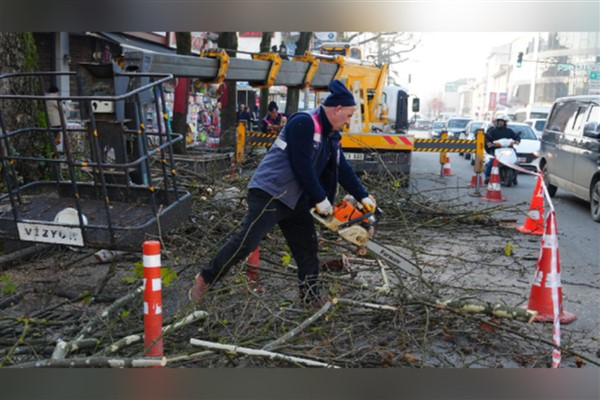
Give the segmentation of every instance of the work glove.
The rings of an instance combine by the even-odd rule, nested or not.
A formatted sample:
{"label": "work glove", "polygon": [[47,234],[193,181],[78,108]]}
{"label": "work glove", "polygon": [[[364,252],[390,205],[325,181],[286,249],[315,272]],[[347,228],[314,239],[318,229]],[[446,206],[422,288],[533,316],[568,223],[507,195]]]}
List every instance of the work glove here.
{"label": "work glove", "polygon": [[364,198],[360,201],[362,205],[367,212],[374,212],[376,208],[376,204],[375,200],[373,196],[369,195],[369,196]]}
{"label": "work glove", "polygon": [[333,214],[333,209],[332,205],[328,199],[327,197],[322,201],[320,202],[315,205],[316,212],[321,215],[328,216]]}

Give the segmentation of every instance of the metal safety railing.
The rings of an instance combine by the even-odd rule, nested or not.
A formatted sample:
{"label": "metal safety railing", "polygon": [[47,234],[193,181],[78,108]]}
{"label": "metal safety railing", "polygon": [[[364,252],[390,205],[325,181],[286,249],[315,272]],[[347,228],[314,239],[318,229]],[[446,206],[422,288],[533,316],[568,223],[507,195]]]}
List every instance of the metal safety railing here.
{"label": "metal safety railing", "polygon": [[[173,156],[173,144],[184,138],[170,131],[162,84],[173,77],[168,74],[123,72],[114,64],[81,63],[76,72],[39,72],[3,74],[0,78],[0,165],[6,183],[0,194],[0,238],[111,249],[138,250],[144,239],[155,237],[176,227],[191,211],[190,193],[179,188]],[[61,76],[76,80],[78,89],[76,96],[51,96],[41,90],[49,80]],[[8,114],[16,103],[34,110],[41,110],[42,122],[24,127]],[[82,117],[78,122],[68,121],[65,111],[65,101],[78,105]],[[61,126],[50,127],[48,102],[57,102]],[[26,182],[21,173],[29,168],[43,171],[44,178]],[[41,144],[46,150],[32,155],[20,150],[29,141]],[[157,115],[156,124],[148,124],[147,114]]]}

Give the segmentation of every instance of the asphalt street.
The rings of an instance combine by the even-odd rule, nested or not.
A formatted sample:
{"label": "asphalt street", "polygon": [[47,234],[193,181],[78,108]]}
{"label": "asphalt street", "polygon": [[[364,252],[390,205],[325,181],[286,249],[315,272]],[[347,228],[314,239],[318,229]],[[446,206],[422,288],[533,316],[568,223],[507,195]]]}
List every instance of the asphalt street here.
{"label": "asphalt street", "polygon": [[[556,213],[558,232],[558,246],[564,309],[576,314],[578,319],[570,325],[574,328],[592,329],[600,341],[600,313],[598,313],[598,289],[600,289],[600,223],[594,222],[591,217],[588,203],[579,199],[565,191],[559,189],[551,201]],[[486,196],[487,185],[483,185],[478,196],[473,188],[469,188],[474,172],[471,163],[456,153],[450,153],[450,169],[453,176],[440,176],[441,169],[439,153],[415,152],[412,159],[411,182],[412,190],[426,191],[444,187],[453,189],[445,192],[447,196],[455,197],[470,207],[481,209],[503,205],[515,205],[518,211],[513,208],[510,212],[505,213],[507,220],[520,227],[525,222],[537,180],[536,176],[519,173],[517,186],[501,187],[501,195],[507,201],[499,203],[488,202],[480,199]],[[415,137],[426,137],[426,131],[414,131]],[[551,206],[547,200],[544,204],[546,216]],[[532,235],[523,234],[525,240],[530,240]]]}

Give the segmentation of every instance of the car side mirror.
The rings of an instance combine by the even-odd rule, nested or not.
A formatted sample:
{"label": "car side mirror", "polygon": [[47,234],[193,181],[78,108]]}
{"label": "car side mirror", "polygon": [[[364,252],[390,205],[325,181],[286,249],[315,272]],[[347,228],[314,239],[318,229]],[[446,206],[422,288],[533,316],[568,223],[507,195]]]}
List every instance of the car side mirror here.
{"label": "car side mirror", "polygon": [[596,139],[600,138],[600,124],[596,121],[592,121],[585,124],[583,134],[584,136]]}
{"label": "car side mirror", "polygon": [[414,98],[412,101],[412,111],[414,112],[418,112],[420,108],[420,99],[418,98]]}

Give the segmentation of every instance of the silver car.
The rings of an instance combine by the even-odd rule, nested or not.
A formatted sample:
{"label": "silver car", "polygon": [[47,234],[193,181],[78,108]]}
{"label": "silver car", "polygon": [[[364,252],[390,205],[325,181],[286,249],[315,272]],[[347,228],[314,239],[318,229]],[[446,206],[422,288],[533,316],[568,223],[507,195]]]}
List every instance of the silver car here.
{"label": "silver car", "polygon": [[544,180],[550,196],[554,196],[559,187],[590,203],[592,217],[596,222],[600,222],[600,95],[591,96],[576,96],[560,98],[555,101],[547,120],[542,137],[540,149],[540,160],[539,164],[544,176]]}
{"label": "silver car", "polygon": [[452,117],[447,120],[448,139],[459,139],[461,133],[465,134],[465,129],[467,124],[472,120],[468,118]]}
{"label": "silver car", "polygon": [[443,121],[434,121],[432,125],[432,127],[429,134],[431,139],[435,139],[440,138],[441,132],[446,130],[446,123]]}

